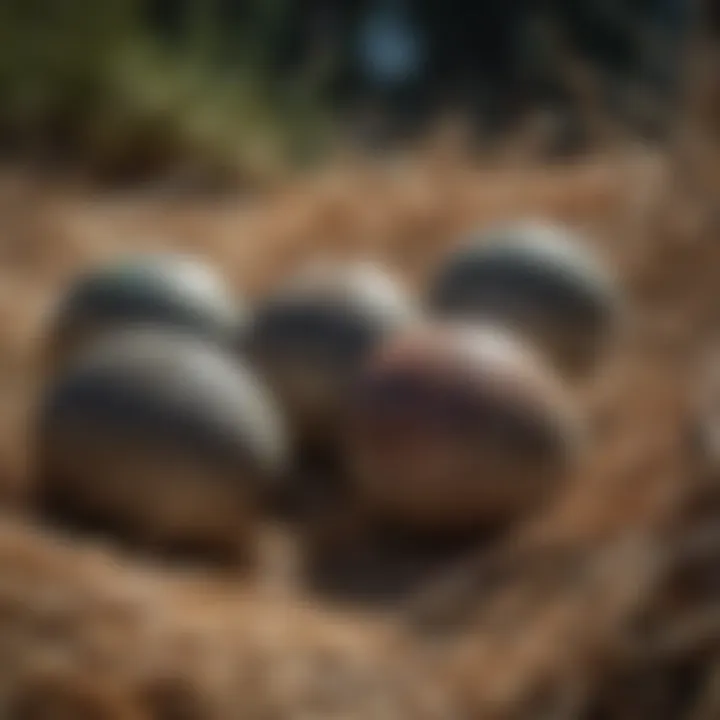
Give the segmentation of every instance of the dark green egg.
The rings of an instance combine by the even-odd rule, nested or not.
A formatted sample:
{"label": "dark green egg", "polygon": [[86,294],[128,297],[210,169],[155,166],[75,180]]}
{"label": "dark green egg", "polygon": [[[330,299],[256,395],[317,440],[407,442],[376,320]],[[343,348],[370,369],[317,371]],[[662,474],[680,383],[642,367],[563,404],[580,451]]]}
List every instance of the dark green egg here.
{"label": "dark green egg", "polygon": [[431,283],[428,296],[431,308],[442,317],[481,319],[504,323],[536,342],[561,369],[583,374],[595,365],[616,330],[621,308],[620,290],[615,276],[583,239],[566,228],[539,221],[526,221],[497,227],[471,238],[450,254]]}
{"label": "dark green egg", "polygon": [[50,328],[49,353],[51,359],[58,361],[69,357],[87,342],[107,332],[128,327],[152,326],[177,330],[215,342],[230,343],[245,319],[245,311],[213,268],[192,257],[173,253],[134,256],[92,269],[77,278],[59,302]]}

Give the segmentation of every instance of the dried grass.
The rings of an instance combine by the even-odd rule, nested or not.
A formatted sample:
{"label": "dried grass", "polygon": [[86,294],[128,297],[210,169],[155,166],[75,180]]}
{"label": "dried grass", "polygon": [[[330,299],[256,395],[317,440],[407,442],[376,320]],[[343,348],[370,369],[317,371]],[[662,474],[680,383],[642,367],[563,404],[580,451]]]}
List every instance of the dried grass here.
{"label": "dried grass", "polygon": [[[0,479],[14,517],[0,523],[0,715],[21,718],[460,718],[715,718],[719,711],[720,623],[717,612],[720,538],[716,529],[720,496],[693,443],[687,402],[697,378],[690,372],[717,331],[720,254],[715,213],[718,149],[709,143],[701,148],[703,175],[671,157],[633,151],[603,155],[569,166],[472,167],[453,156],[429,151],[385,169],[352,160],[320,176],[286,183],[248,206],[235,197],[221,200],[98,194],[9,171],[0,176],[0,379],[5,400],[0,429]],[[588,229],[626,282],[633,304],[633,328],[604,377],[580,394],[598,423],[598,443],[586,471],[552,507],[483,555],[451,569],[402,611],[379,617],[332,608],[296,592],[277,592],[274,586],[179,572],[35,526],[25,501],[27,455],[23,424],[34,389],[44,311],[67,279],[83,266],[132,247],[180,247],[208,255],[237,287],[254,295],[307,254],[318,252],[372,255],[401,270],[412,284],[422,280],[458,232],[518,214],[542,214]]]}

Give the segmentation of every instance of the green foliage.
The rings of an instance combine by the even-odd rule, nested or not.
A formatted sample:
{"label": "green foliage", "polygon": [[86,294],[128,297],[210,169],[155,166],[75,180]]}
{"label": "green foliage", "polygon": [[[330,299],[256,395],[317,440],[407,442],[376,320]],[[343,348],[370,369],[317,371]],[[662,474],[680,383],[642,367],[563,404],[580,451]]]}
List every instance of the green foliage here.
{"label": "green foliage", "polygon": [[270,79],[268,53],[283,18],[285,0],[255,1],[243,23],[227,26],[217,0],[185,0],[182,37],[169,39],[149,23],[148,3],[141,0],[7,0],[0,1],[0,142],[6,150],[50,154],[107,175],[134,176],[185,168],[220,174],[260,170],[275,165],[316,138],[320,116],[311,96],[295,86],[293,94],[278,91]]}

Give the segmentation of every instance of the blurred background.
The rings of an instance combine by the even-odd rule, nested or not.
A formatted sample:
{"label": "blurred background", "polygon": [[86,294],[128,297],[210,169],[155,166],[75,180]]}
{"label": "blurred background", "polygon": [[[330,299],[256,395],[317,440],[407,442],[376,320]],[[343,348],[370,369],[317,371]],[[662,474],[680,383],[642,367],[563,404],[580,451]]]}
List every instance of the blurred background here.
{"label": "blurred background", "polygon": [[600,119],[651,140],[662,139],[680,110],[688,38],[701,27],[705,36],[717,35],[717,10],[712,2],[705,9],[688,0],[628,0],[565,2],[414,2],[403,0],[335,2],[276,0],[109,1],[101,6],[80,0],[62,4],[8,0],[2,6],[1,106],[0,129],[4,154],[42,156],[72,164],[82,164],[111,177],[167,171],[174,164],[206,164],[221,173],[230,164],[283,159],[308,160],[340,142],[373,146],[423,133],[441,118],[462,115],[479,141],[487,143],[533,120],[545,127],[549,152],[566,154],[587,146]]}
{"label": "blurred background", "polygon": [[[10,718],[160,719],[341,717],[629,720],[720,719],[720,526],[719,457],[709,458],[698,439],[718,418],[720,383],[705,386],[700,367],[717,367],[720,323],[720,3],[711,0],[0,0],[0,500],[0,663],[0,708]],[[419,289],[455,240],[469,231],[523,216],[543,217],[586,231],[599,254],[620,278],[632,310],[619,357],[601,378],[573,394],[597,430],[585,470],[550,507],[484,549],[479,561],[460,566],[392,614],[342,610],[294,585],[279,561],[278,582],[254,583],[187,572],[72,535],[61,540],[38,520],[32,497],[33,452],[27,429],[44,368],[41,354],[48,315],[78,273],[133,251],[181,250],[203,257],[244,297],[254,300],[305,259],[326,255],[371,257]]]}

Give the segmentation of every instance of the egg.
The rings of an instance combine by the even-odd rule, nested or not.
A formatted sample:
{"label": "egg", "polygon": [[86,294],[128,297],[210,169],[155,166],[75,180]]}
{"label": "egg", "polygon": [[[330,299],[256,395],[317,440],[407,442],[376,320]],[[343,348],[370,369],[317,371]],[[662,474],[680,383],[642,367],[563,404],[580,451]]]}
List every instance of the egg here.
{"label": "egg", "polygon": [[272,493],[285,474],[291,451],[286,424],[274,398],[255,373],[227,352],[180,332],[145,328],[125,330],[109,335],[88,347],[49,384],[37,408],[37,487],[39,504],[53,517],[77,521],[153,547],[215,549],[228,556],[247,557],[258,511],[266,494]]}
{"label": "egg", "polygon": [[598,365],[615,333],[622,313],[621,292],[616,277],[580,236],[561,226],[538,220],[527,220],[495,227],[464,242],[448,255],[429,285],[429,307],[441,317],[486,320],[501,323],[526,336],[568,377],[587,377]]}
{"label": "egg", "polygon": [[429,324],[411,329],[384,344],[367,363],[348,399],[345,442],[348,472],[355,495],[367,514],[381,522],[423,532],[473,532],[477,529],[497,526],[537,510],[572,475],[584,444],[584,424],[565,387],[541,358],[526,344],[500,327],[461,324]]}
{"label": "egg", "polygon": [[416,315],[413,300],[394,279],[372,263],[361,261],[318,261],[304,266],[257,306],[245,341],[245,350],[284,403],[294,428],[302,442],[317,444],[332,443],[337,435],[340,409],[346,392],[358,369],[377,345],[414,319]]}
{"label": "egg", "polygon": [[47,357],[59,366],[89,342],[109,332],[124,328],[149,326],[179,330],[211,341],[231,344],[246,320],[247,310],[232,293],[212,267],[193,257],[171,252],[132,256],[89,270],[76,278],[54,307],[48,328]]}

